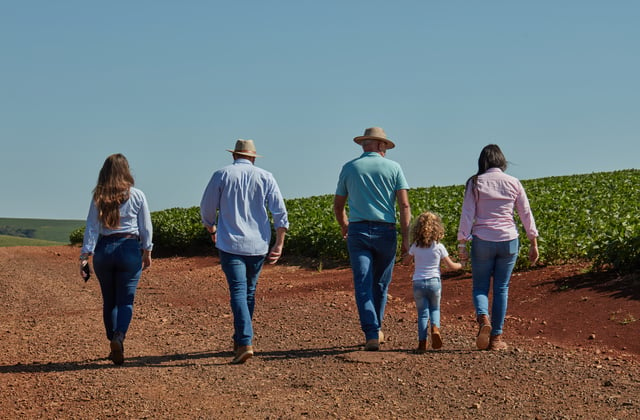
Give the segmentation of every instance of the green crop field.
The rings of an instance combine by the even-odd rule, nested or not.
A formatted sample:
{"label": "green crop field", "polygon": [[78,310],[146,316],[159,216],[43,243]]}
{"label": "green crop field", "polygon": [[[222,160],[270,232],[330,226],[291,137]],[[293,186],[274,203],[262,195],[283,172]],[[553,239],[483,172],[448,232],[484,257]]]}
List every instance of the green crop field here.
{"label": "green crop field", "polygon": [[[640,169],[523,180],[540,235],[539,242],[541,264],[560,264],[577,260],[590,260],[597,267],[631,271],[640,269]],[[289,214],[290,226],[285,244],[285,253],[290,256],[299,256],[324,261],[348,262],[346,246],[333,213],[333,194],[285,200]],[[182,255],[198,252],[211,252],[211,239],[201,224],[198,206],[157,211],[151,214],[154,231],[154,255]],[[427,210],[440,214],[447,229],[443,244],[455,254],[457,227],[462,205],[464,189],[462,185],[410,188],[409,195],[413,217]],[[83,222],[69,221],[63,232],[75,225],[76,229],[59,242],[82,242]],[[527,266],[528,242],[520,224],[522,248],[516,267],[523,268]]]}
{"label": "green crop field", "polygon": [[84,225],[84,221],[74,220],[58,220],[36,219],[6,218],[0,218],[0,235],[4,235],[22,238],[42,240],[59,243],[68,244],[71,232]]}

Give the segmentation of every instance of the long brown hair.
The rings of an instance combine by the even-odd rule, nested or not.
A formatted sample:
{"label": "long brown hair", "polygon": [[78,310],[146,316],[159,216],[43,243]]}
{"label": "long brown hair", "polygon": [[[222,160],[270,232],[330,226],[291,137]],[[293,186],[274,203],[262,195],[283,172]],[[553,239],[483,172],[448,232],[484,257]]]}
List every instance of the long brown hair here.
{"label": "long brown hair", "polygon": [[425,248],[431,247],[432,244],[441,240],[444,236],[444,227],[441,218],[437,215],[431,212],[424,212],[418,216],[411,229],[411,236],[412,240],[418,247]]}
{"label": "long brown hair", "polygon": [[120,221],[120,205],[129,199],[130,188],[134,185],[134,180],[131,174],[128,162],[125,156],[121,154],[114,154],[107,157],[100,171],[97,184],[93,192],[93,199],[98,210],[99,215],[99,219],[102,225],[110,229],[115,229],[119,227]]}

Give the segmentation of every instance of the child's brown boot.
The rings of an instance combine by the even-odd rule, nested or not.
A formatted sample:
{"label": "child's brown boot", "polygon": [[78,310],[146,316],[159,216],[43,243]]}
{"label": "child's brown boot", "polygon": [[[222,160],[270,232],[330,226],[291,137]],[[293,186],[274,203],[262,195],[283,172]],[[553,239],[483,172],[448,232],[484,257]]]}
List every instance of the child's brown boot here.
{"label": "child's brown boot", "polygon": [[435,349],[440,349],[442,346],[442,341],[439,329],[437,326],[432,326],[431,329],[431,336],[432,348]]}

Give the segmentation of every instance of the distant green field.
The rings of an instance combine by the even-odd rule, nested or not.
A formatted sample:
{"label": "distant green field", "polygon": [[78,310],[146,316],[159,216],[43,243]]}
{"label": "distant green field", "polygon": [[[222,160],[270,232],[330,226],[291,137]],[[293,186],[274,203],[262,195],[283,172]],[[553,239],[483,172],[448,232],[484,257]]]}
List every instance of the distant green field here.
{"label": "distant green field", "polygon": [[12,236],[4,235],[0,235],[0,247],[25,246],[49,246],[60,245],[62,242],[57,242],[38,239],[34,239]]}
{"label": "distant green field", "polygon": [[[39,240],[67,244],[69,243],[69,236],[72,231],[83,226],[85,222],[80,220],[59,220],[37,219],[0,218],[0,235],[6,235],[22,239]],[[26,233],[26,236],[19,233]],[[5,247],[11,245],[1,245]]]}

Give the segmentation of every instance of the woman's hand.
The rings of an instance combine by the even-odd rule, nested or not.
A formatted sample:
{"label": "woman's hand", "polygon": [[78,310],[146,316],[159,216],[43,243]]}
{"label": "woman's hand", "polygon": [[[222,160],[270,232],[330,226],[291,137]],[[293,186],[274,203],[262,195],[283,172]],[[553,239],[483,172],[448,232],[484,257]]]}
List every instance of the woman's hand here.
{"label": "woman's hand", "polygon": [[88,260],[81,260],[80,263],[80,274],[82,278],[85,282],[90,278],[91,274],[92,271]]}
{"label": "woman's hand", "polygon": [[529,259],[531,265],[534,265],[537,261],[539,257],[539,253],[537,241],[537,237],[532,237],[534,238],[530,238]]}
{"label": "woman's hand", "polygon": [[467,244],[462,242],[458,244],[458,256],[460,260],[463,265],[467,263],[469,260],[468,250],[466,245]]}
{"label": "woman's hand", "polygon": [[539,257],[539,251],[537,245],[531,245],[529,249],[529,260],[532,266],[533,265],[537,262],[537,261]]}

